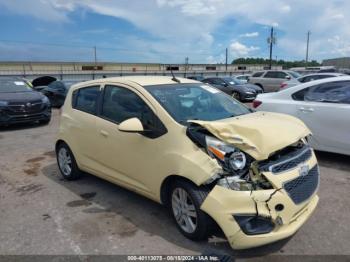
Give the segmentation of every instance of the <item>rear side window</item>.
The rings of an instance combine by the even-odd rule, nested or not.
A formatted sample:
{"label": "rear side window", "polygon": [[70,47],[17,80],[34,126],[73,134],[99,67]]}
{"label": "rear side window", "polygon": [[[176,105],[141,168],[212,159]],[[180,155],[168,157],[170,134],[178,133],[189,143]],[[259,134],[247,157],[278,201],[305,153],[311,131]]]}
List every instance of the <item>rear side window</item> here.
{"label": "rear side window", "polygon": [[303,89],[293,94],[292,97],[294,100],[303,101],[324,102],[325,103],[337,103],[350,104],[350,81],[337,81],[339,82],[334,82],[322,84]]}
{"label": "rear side window", "polygon": [[73,93],[73,108],[84,112],[92,114],[96,114],[99,94],[100,93],[99,86],[94,86],[90,87],[80,88]]}
{"label": "rear side window", "polygon": [[262,76],[264,72],[257,72],[253,74],[252,77],[261,77]]}
{"label": "rear side window", "polygon": [[282,79],[286,77],[287,75],[286,73],[277,71],[271,71],[267,72],[264,76],[264,78],[275,78]]}

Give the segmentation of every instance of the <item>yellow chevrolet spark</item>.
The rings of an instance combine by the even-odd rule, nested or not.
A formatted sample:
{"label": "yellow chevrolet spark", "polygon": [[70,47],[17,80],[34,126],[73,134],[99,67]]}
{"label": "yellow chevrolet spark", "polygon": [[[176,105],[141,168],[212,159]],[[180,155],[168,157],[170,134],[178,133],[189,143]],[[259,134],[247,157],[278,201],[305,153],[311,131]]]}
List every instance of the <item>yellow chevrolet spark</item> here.
{"label": "yellow chevrolet spark", "polygon": [[186,237],[196,240],[208,237],[215,223],[220,226],[233,249],[243,249],[270,243],[291,236],[300,228],[313,212],[318,202],[319,169],[314,153],[308,144],[309,129],[298,119],[282,114],[252,111],[227,95],[209,85],[187,79],[155,76],[139,77],[104,78],[77,84],[70,89],[62,110],[58,139],[56,145],[58,166],[64,178],[71,180],[78,178],[83,170],[134,191],[169,207],[178,228]]}

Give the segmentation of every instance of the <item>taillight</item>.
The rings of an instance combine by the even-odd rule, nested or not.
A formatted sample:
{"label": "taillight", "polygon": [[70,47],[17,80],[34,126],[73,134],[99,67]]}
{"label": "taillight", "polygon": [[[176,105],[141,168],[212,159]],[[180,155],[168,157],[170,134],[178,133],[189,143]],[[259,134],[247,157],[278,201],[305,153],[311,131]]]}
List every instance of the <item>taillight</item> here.
{"label": "taillight", "polygon": [[281,83],[280,88],[281,89],[285,88],[288,84],[286,83]]}
{"label": "taillight", "polygon": [[255,108],[259,107],[262,103],[262,101],[256,100],[254,100],[252,104],[253,108]]}

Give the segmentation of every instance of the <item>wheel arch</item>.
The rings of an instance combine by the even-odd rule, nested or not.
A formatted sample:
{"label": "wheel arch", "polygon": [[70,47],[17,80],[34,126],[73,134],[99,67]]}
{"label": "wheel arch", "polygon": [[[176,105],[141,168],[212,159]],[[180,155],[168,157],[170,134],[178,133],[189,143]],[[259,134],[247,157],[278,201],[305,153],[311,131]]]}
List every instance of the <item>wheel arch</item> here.
{"label": "wheel arch", "polygon": [[162,181],[160,189],[160,200],[163,205],[168,205],[169,201],[169,194],[172,184],[176,181],[181,180],[186,181],[192,184],[197,186],[193,181],[185,177],[178,175],[173,174],[168,176]]}

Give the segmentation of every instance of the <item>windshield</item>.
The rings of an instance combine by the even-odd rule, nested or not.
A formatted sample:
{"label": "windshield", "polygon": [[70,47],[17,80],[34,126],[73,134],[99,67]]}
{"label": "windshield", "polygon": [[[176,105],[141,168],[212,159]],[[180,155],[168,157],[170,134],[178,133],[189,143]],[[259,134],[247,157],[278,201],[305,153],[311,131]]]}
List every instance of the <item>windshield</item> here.
{"label": "windshield", "polygon": [[288,71],[288,72],[293,78],[297,78],[301,77],[301,74],[298,73],[293,71]]}
{"label": "windshield", "polygon": [[28,92],[33,90],[23,81],[19,80],[1,80],[0,78],[0,93],[20,92]]}
{"label": "windshield", "polygon": [[188,120],[200,120],[211,121],[233,117],[244,114],[250,113],[249,109],[217,89],[205,84],[170,84],[166,85],[145,86],[145,89],[149,91],[152,95],[177,122],[186,125]]}
{"label": "windshield", "polygon": [[239,85],[243,83],[239,80],[232,77],[224,77],[223,79],[227,82],[232,85]]}

